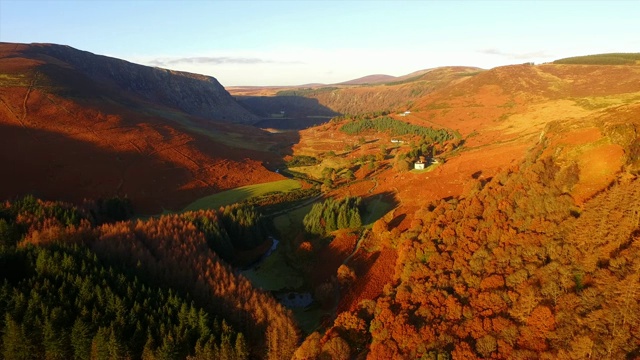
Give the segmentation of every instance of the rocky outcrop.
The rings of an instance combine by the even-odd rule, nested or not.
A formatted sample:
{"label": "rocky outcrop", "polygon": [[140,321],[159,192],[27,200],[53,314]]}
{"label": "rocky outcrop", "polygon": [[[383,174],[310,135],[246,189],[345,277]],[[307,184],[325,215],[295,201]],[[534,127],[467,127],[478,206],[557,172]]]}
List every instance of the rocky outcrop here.
{"label": "rocky outcrop", "polygon": [[242,123],[252,123],[258,120],[256,116],[237,103],[214,77],[145,66],[128,62],[123,60],[95,54],[73,48],[69,46],[50,44],[31,44],[25,53],[38,59],[46,59],[48,63],[52,63],[52,58],[58,60],[60,65],[80,72],[84,75],[98,83],[108,85],[117,90],[147,101],[176,109],[191,115],[214,120]]}

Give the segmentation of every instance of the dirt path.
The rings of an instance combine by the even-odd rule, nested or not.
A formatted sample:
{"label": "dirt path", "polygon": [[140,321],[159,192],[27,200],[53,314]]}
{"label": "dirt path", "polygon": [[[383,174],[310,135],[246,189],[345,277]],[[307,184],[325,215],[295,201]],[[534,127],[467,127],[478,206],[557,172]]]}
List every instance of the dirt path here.
{"label": "dirt path", "polygon": [[11,113],[20,124],[23,128],[27,128],[27,127],[20,117],[14,112],[4,100],[5,99],[0,98],[0,102],[2,102],[5,106],[8,112]]}
{"label": "dirt path", "polygon": [[22,124],[26,118],[28,114],[28,110],[27,103],[30,95],[37,82],[38,77],[39,73],[37,72],[36,72],[28,88],[24,98],[23,100],[23,104],[22,109],[23,107],[23,112],[21,120]]}

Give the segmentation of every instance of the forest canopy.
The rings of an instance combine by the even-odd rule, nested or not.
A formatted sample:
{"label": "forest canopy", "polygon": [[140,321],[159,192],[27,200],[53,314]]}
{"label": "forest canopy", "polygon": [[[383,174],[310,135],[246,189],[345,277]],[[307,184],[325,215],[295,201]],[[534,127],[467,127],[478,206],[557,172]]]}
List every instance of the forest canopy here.
{"label": "forest canopy", "polygon": [[140,220],[98,224],[89,210],[64,203],[43,201],[29,197],[12,203],[0,204],[0,333],[0,351],[6,359],[50,358],[55,359],[122,358],[143,359],[192,357],[203,359],[219,358],[236,359],[256,358],[279,359],[291,356],[298,341],[298,331],[291,314],[270,295],[259,290],[220,259],[210,243],[228,237],[231,247],[251,246],[253,235],[261,236],[258,217],[252,209],[238,206],[217,212],[209,210]]}
{"label": "forest canopy", "polygon": [[360,210],[362,199],[359,197],[346,197],[340,200],[329,198],[320,203],[315,203],[310,211],[304,218],[303,222],[305,230],[309,233],[315,235],[324,236],[336,230],[349,228],[356,229],[362,225]]}
{"label": "forest canopy", "polygon": [[454,137],[452,133],[445,129],[435,129],[411,124],[388,117],[383,117],[374,119],[361,119],[348,122],[339,129],[349,135],[357,135],[365,131],[374,130],[377,132],[386,132],[393,136],[412,135],[417,135],[431,139],[434,142],[443,142]]}

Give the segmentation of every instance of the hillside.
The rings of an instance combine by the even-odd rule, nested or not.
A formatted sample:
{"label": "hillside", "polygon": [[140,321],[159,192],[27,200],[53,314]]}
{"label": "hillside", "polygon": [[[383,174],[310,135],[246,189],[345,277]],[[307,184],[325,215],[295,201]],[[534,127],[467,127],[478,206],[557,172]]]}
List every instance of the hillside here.
{"label": "hillside", "polygon": [[320,92],[309,96],[317,99],[319,103],[341,114],[352,114],[371,113],[384,110],[401,112],[412,108],[413,102],[421,97],[453,84],[467,80],[477,74],[482,69],[467,67],[441,67],[421,75],[417,75],[409,78],[401,78],[393,82],[389,82],[384,84],[360,87],[351,87],[344,89],[340,89],[329,92]]}
{"label": "hillside", "polygon": [[[86,96],[88,80],[94,83],[101,91],[108,90],[119,93],[124,93],[130,101],[140,99],[155,105],[172,108],[190,115],[213,120],[243,123],[250,123],[257,118],[237,104],[215,78],[207,76],[139,65],[122,60],[75,49],[68,46],[52,44],[18,44],[0,43],[0,54],[5,58],[4,66],[8,66],[12,62],[16,62],[16,66],[25,61],[38,65],[38,72],[56,82],[55,85],[64,87],[73,96]],[[83,94],[73,93],[73,90],[83,92]]]}
{"label": "hillside", "polygon": [[640,53],[609,53],[607,54],[601,54],[581,56],[572,57],[560,59],[553,62],[555,64],[569,64],[592,65],[623,65],[636,64],[640,63]]}
{"label": "hillside", "polygon": [[[363,238],[361,249],[344,264],[353,270],[355,281],[344,291],[334,326],[320,336],[310,335],[296,355],[359,356],[375,359],[431,357],[462,359],[485,358],[580,358],[591,354],[596,357],[635,358],[639,352],[638,322],[625,315],[638,304],[637,292],[616,289],[638,288],[637,265],[627,260],[637,256],[635,207],[638,167],[637,151],[640,105],[640,66],[547,64],[538,66],[516,65],[491,69],[416,100],[409,114],[392,116],[397,120],[414,125],[458,131],[461,145],[434,146],[440,162],[423,171],[402,171],[403,154],[414,154],[426,144],[417,136],[395,136],[405,143],[393,143],[393,134],[364,131],[353,136],[344,132],[345,125],[363,122],[356,117],[303,131],[293,153],[322,158],[321,167],[333,167],[339,175],[352,170],[357,180],[335,188],[332,196],[361,196],[371,204],[391,203],[394,208],[378,220]],[[548,279],[560,277],[566,281],[556,289]],[[611,330],[593,331],[596,327],[621,329],[612,334]],[[395,275],[383,271],[395,266]]]}
{"label": "hillside", "polygon": [[0,198],[11,199],[28,193],[50,199],[80,202],[85,198],[106,198],[117,195],[130,197],[138,211],[145,213],[159,212],[163,209],[179,209],[197,198],[226,189],[283,178],[265,168],[266,163],[276,162],[282,156],[267,150],[291,142],[249,126],[220,122],[226,120],[244,121],[256,118],[236,103],[213,78],[149,68],[56,45],[24,45],[3,43],[0,48],[0,161],[12,174],[3,181]]}
{"label": "hillside", "polygon": [[245,360],[250,358],[279,359],[289,357],[297,343],[297,329],[290,312],[269,294],[258,289],[225,262],[214,250],[222,242],[233,242],[230,246],[237,247],[248,238],[234,233],[235,220],[228,221],[227,211],[201,211],[155,217],[146,220],[112,221],[105,217],[111,211],[86,204],[79,208],[68,203],[40,201],[30,196],[0,205],[0,304],[1,322],[0,353],[4,359],[73,359],[182,359],[190,357],[197,359],[227,358]]}
{"label": "hillside", "polygon": [[[461,82],[480,73],[482,69],[470,67],[443,67],[434,69],[422,70],[404,76],[394,77],[383,75],[374,75],[334,85],[303,87],[243,88],[229,88],[230,93],[235,96],[241,104],[255,113],[265,117],[269,117],[282,111],[293,119],[301,119],[315,117],[322,117],[348,114],[352,115],[385,111],[396,111],[401,112],[412,108],[414,101],[428,94],[455,83]],[[309,126],[300,126],[304,128]]]}
{"label": "hillside", "polygon": [[362,85],[381,84],[391,82],[396,80],[397,78],[393,76],[382,74],[376,74],[374,75],[370,75],[355,79],[339,83],[336,85]]}

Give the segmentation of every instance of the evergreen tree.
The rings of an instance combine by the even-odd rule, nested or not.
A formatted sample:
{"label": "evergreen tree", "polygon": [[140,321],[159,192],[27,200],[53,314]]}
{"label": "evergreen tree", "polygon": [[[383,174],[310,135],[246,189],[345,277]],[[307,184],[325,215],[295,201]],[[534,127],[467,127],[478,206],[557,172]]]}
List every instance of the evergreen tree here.
{"label": "evergreen tree", "polygon": [[222,360],[231,360],[234,356],[234,348],[232,347],[229,335],[223,334],[222,336],[222,340],[220,346],[219,359]]}
{"label": "evergreen tree", "polygon": [[155,350],[155,344],[152,336],[150,333],[147,335],[147,339],[145,345],[144,345],[141,357],[142,360],[153,360],[156,358],[154,350]]}
{"label": "evergreen tree", "polygon": [[344,205],[339,208],[338,218],[337,216],[337,222],[338,228],[343,229],[348,228],[349,226],[349,222],[347,212],[347,207]]}
{"label": "evergreen tree", "polygon": [[92,340],[91,335],[91,331],[88,325],[79,317],[75,319],[71,332],[71,343],[74,360],[85,360],[90,358],[91,352],[91,344]]}
{"label": "evergreen tree", "polygon": [[100,360],[106,360],[110,359],[109,344],[109,330],[101,326],[93,338],[91,346],[91,359]]}
{"label": "evergreen tree", "polygon": [[236,359],[241,360],[248,360],[250,354],[249,353],[248,347],[245,339],[243,334],[239,332],[237,335],[235,343],[235,349]]}
{"label": "evergreen tree", "polygon": [[350,211],[349,228],[354,229],[360,228],[362,225],[362,223],[360,215],[356,207]]}
{"label": "evergreen tree", "polygon": [[23,327],[15,321],[13,319],[7,312],[5,315],[4,330],[2,338],[3,352],[4,359],[8,360],[15,359],[33,359],[34,345],[28,340]]}
{"label": "evergreen tree", "polygon": [[53,360],[65,360],[71,358],[66,344],[69,340],[64,331],[55,327],[50,319],[46,319],[43,328],[43,341],[45,358]]}
{"label": "evergreen tree", "polygon": [[337,226],[336,213],[333,211],[328,211],[326,218],[326,232],[329,233],[334,231],[338,228]]}

